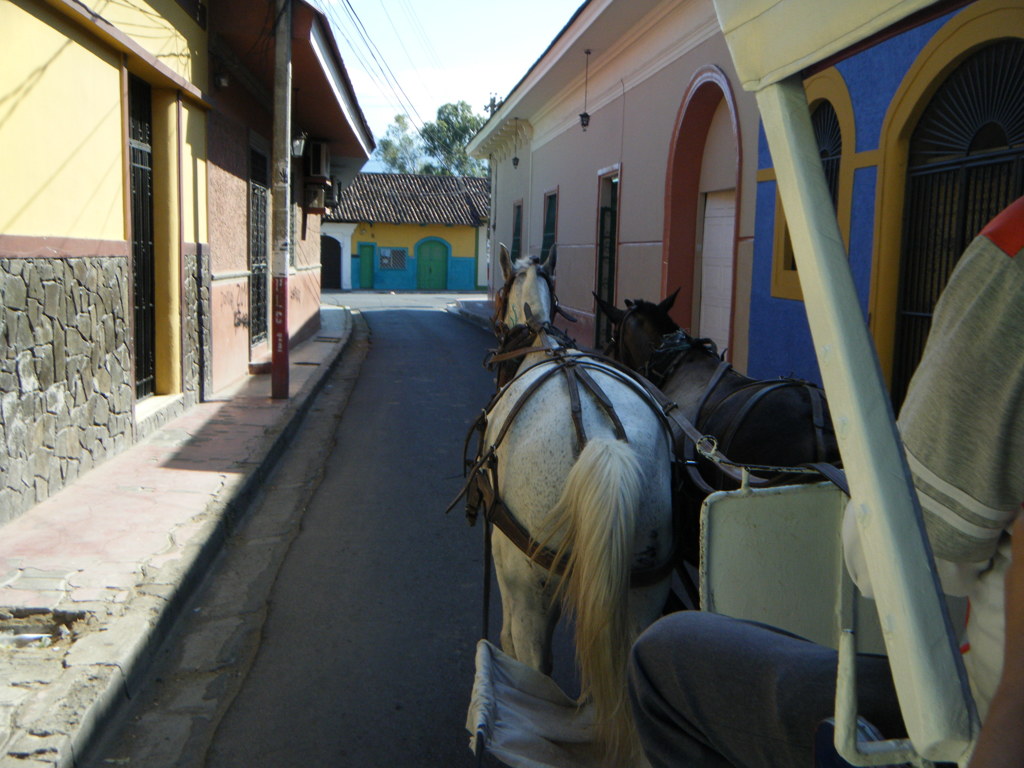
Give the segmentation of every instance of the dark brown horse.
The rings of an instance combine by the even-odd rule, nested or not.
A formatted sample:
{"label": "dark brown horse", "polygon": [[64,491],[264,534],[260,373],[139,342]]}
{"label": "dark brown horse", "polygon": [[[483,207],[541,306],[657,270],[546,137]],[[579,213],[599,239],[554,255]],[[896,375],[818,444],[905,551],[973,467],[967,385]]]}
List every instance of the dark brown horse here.
{"label": "dark brown horse", "polygon": [[[761,484],[821,481],[821,474],[804,471],[786,471],[782,468],[802,468],[811,465],[839,465],[839,453],[824,394],[816,385],[796,379],[754,380],[739,373],[723,360],[711,340],[694,338],[678,327],[668,314],[678,291],[658,304],[642,300],[627,301],[624,310],[598,299],[598,308],[612,321],[613,337],[606,354],[649,379],[672,401],[700,434],[713,436],[719,452],[736,464],[749,465]],[[685,559],[696,565],[698,556],[700,504],[709,492],[737,487],[735,476],[701,456],[690,439],[682,444],[679,457],[687,463],[679,506],[681,546]]]}

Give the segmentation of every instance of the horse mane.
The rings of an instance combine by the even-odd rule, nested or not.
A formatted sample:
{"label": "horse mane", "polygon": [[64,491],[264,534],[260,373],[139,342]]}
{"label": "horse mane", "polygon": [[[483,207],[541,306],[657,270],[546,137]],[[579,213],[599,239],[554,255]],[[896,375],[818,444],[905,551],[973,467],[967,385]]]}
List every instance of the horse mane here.
{"label": "horse mane", "polygon": [[658,386],[662,386],[672,375],[687,354],[694,350],[712,357],[719,358],[717,347],[714,341],[709,338],[695,338],[691,336],[683,329],[678,329],[662,336],[659,346],[652,352],[641,372]]}
{"label": "horse mane", "polygon": [[512,263],[512,271],[515,274],[527,268],[532,264],[540,264],[540,257],[535,255],[523,254]]}
{"label": "horse mane", "polygon": [[710,338],[698,338],[690,336],[684,329],[677,329],[676,331],[663,335],[660,343],[653,355],[664,355],[690,351],[692,349],[701,349],[709,354],[719,357],[716,343]]}

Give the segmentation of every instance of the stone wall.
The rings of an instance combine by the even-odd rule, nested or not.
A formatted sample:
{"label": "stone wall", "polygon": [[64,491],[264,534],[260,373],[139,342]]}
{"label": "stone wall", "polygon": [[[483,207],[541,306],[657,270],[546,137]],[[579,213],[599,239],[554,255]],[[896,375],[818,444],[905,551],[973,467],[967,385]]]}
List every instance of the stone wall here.
{"label": "stone wall", "polygon": [[0,523],[6,522],[74,480],[96,464],[131,445],[133,438],[133,396],[129,328],[130,311],[128,259],[90,257],[86,258],[24,258],[0,259],[0,417]]}
{"label": "stone wall", "polygon": [[211,286],[212,282],[210,252],[209,246],[197,243],[194,255],[186,248],[186,264],[187,274],[191,276],[186,287],[187,301],[186,307],[197,307],[197,314],[188,319],[196,325],[194,333],[189,334],[187,343],[193,345],[191,371],[187,377],[198,385],[197,402],[205,401],[212,393],[212,328],[210,308],[211,304]]}
{"label": "stone wall", "polygon": [[208,352],[208,340],[203,337],[210,334],[204,310],[209,301],[208,279],[204,275],[207,256],[202,244],[187,244],[183,250],[184,261],[183,266],[184,274],[182,304],[184,308],[182,322],[183,381],[182,388],[186,409],[201,401],[204,392],[203,371]]}

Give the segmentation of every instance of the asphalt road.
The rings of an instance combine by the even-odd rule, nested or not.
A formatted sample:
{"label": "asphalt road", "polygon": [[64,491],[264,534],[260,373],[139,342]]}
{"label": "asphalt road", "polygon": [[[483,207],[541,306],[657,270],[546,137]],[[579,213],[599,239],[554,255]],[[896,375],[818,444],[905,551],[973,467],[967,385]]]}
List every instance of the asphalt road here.
{"label": "asphalt road", "polygon": [[191,610],[176,642],[165,650],[153,682],[89,765],[193,766],[411,768],[474,766],[464,722],[473,678],[475,645],[481,631],[482,532],[467,526],[460,507],[446,517],[443,510],[461,487],[461,456],[464,434],[493,391],[492,377],[480,364],[494,337],[441,309],[451,295],[338,293],[325,299],[359,308],[369,333],[356,320],[353,340],[268,486],[261,503],[249,513]]}

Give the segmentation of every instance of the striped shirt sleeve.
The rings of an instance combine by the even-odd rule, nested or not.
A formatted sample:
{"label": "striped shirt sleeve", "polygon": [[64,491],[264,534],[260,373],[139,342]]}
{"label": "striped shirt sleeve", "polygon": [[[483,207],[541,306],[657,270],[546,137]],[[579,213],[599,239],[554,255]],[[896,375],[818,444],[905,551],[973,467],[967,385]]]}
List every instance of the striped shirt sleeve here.
{"label": "striped shirt sleeve", "polygon": [[993,556],[1003,531],[1013,522],[1024,499],[1024,255],[1020,255],[1024,229],[1024,197],[979,235],[964,253],[937,304],[922,361],[911,382],[898,422],[935,556],[955,562],[981,562]]}

